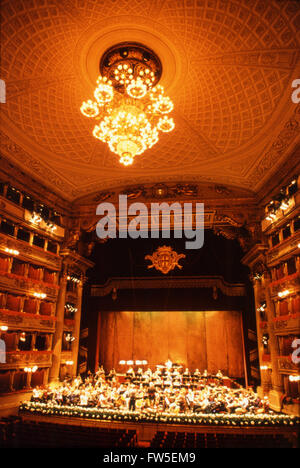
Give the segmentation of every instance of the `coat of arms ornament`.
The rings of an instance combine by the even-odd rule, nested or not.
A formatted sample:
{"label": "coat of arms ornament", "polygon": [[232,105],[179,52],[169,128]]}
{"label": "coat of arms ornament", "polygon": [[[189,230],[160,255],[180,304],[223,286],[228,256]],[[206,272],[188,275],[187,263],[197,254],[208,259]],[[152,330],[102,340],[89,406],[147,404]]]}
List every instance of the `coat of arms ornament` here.
{"label": "coat of arms ornament", "polygon": [[181,258],[185,258],[187,256],[184,254],[179,254],[173,250],[171,246],[162,246],[157,249],[152,255],[146,255],[144,260],[149,260],[153,263],[150,265],[148,265],[148,269],[155,267],[154,268],[160,271],[164,274],[166,274],[177,267],[182,270],[182,266],[178,263]]}

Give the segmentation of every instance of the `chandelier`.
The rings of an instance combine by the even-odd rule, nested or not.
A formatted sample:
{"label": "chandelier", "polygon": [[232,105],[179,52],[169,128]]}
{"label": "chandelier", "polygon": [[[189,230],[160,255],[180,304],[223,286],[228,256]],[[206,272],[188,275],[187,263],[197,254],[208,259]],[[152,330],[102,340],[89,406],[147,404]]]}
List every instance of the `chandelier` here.
{"label": "chandelier", "polygon": [[100,74],[94,94],[94,100],[89,99],[82,104],[80,110],[86,117],[93,118],[98,121],[93,130],[94,137],[108,144],[110,150],[119,156],[119,161],[126,166],[132,164],[135,156],[141,154],[159,141],[159,132],[171,132],[175,126],[173,118],[168,115],[173,109],[173,104],[169,97],[165,95],[163,86],[157,84],[161,76],[162,70],[160,60],[151,50],[140,44],[132,43],[123,43],[109,49],[103,56],[100,63]]}

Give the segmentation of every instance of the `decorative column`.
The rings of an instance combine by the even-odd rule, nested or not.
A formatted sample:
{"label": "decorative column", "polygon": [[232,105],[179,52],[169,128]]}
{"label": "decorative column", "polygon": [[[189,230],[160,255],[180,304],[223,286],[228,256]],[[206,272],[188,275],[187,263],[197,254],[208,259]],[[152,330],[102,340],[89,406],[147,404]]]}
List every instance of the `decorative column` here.
{"label": "decorative column", "polygon": [[32,351],[36,351],[35,344],[36,344],[37,332],[34,332],[33,334],[32,332],[31,348]]}
{"label": "decorative column", "polygon": [[9,375],[9,390],[10,392],[14,392],[15,391],[14,386],[14,378],[16,371],[14,370],[10,370]]}
{"label": "decorative column", "polygon": [[32,374],[31,372],[27,372],[26,374],[26,378],[25,389],[28,389],[28,391],[31,387],[31,382]]}
{"label": "decorative column", "polygon": [[279,372],[278,363],[279,349],[278,340],[274,330],[275,306],[272,300],[270,292],[270,274],[267,270],[264,273],[264,281],[266,301],[266,309],[268,320],[268,325],[269,339],[271,359],[272,369],[272,389],[269,394],[270,405],[276,410],[280,410],[281,406],[281,397],[283,394],[283,381],[282,377]]}
{"label": "decorative column", "polygon": [[99,367],[99,363],[100,347],[100,342],[101,324],[101,315],[100,311],[98,311],[97,316],[97,332],[96,345],[95,364],[94,372],[96,373],[98,371]]}
{"label": "decorative column", "polygon": [[72,344],[72,358],[73,364],[71,372],[72,377],[76,376],[77,372],[78,354],[79,350],[80,330],[81,315],[82,301],[82,295],[84,279],[84,277],[82,274],[81,279],[81,280],[77,287],[77,310],[75,314],[75,320],[74,333],[73,335],[75,339],[73,343]]}
{"label": "decorative column", "polygon": [[61,357],[62,343],[64,323],[64,313],[66,297],[67,279],[67,270],[66,265],[64,262],[62,268],[62,273],[60,283],[60,287],[58,295],[56,310],[56,327],[53,338],[53,346],[52,365],[49,377],[52,382],[57,382],[59,378],[59,374]]}
{"label": "decorative column", "polygon": [[266,370],[262,370],[261,367],[265,364],[262,359],[262,339],[263,333],[260,324],[261,320],[260,316],[259,309],[261,302],[261,279],[253,279],[253,284],[255,303],[255,309],[257,329],[257,338],[258,350],[259,364],[259,368],[261,383],[261,392],[258,388],[258,393],[262,393],[261,397],[267,394],[270,389],[270,384]]}

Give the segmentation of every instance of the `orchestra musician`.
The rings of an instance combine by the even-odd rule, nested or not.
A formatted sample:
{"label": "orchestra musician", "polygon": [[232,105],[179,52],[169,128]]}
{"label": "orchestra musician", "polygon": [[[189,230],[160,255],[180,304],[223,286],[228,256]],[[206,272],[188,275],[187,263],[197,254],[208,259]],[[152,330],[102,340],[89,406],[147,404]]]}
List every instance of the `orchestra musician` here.
{"label": "orchestra musician", "polygon": [[104,408],[120,410],[162,412],[160,411],[175,412],[235,413],[240,414],[251,413],[255,414],[269,411],[268,399],[261,400],[252,390],[229,388],[222,384],[223,377],[222,372],[218,371],[217,375],[211,377],[220,381],[217,385],[211,379],[207,380],[208,374],[206,369],[203,374],[203,380],[198,368],[192,374],[188,368],[184,370],[174,364],[171,369],[163,366],[157,366],[156,371],[138,369],[136,374],[132,366],[127,372],[125,381],[119,381],[120,377],[113,368],[106,377],[101,367],[94,375],[89,373],[85,380],[78,376],[71,381],[65,381],[59,386],[36,387],[33,391],[31,401],[62,405]]}

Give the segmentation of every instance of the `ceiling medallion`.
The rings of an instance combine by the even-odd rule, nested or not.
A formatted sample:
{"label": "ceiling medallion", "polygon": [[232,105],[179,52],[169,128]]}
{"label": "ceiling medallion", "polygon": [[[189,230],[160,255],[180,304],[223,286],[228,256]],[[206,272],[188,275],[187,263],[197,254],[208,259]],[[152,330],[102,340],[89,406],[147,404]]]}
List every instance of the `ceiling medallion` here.
{"label": "ceiling medallion", "polygon": [[169,97],[164,94],[164,88],[157,84],[161,76],[162,71],[161,62],[154,52],[141,44],[133,43],[121,43],[107,50],[100,61],[100,74],[94,94],[95,100],[88,100],[82,104],[80,110],[85,116],[97,119],[100,123],[93,128],[93,136],[108,144],[111,151],[120,156],[119,162],[126,166],[132,164],[135,156],[152,147],[159,139],[159,132],[171,132],[175,126],[173,118],[167,116],[175,107]]}
{"label": "ceiling medallion", "polygon": [[177,267],[182,270],[182,266],[178,262],[181,258],[185,258],[187,256],[184,254],[179,254],[173,250],[170,246],[157,247],[159,248],[151,255],[146,255],[144,260],[149,260],[153,263],[150,265],[148,265],[148,269],[154,268],[160,271],[164,274],[166,274]]}

